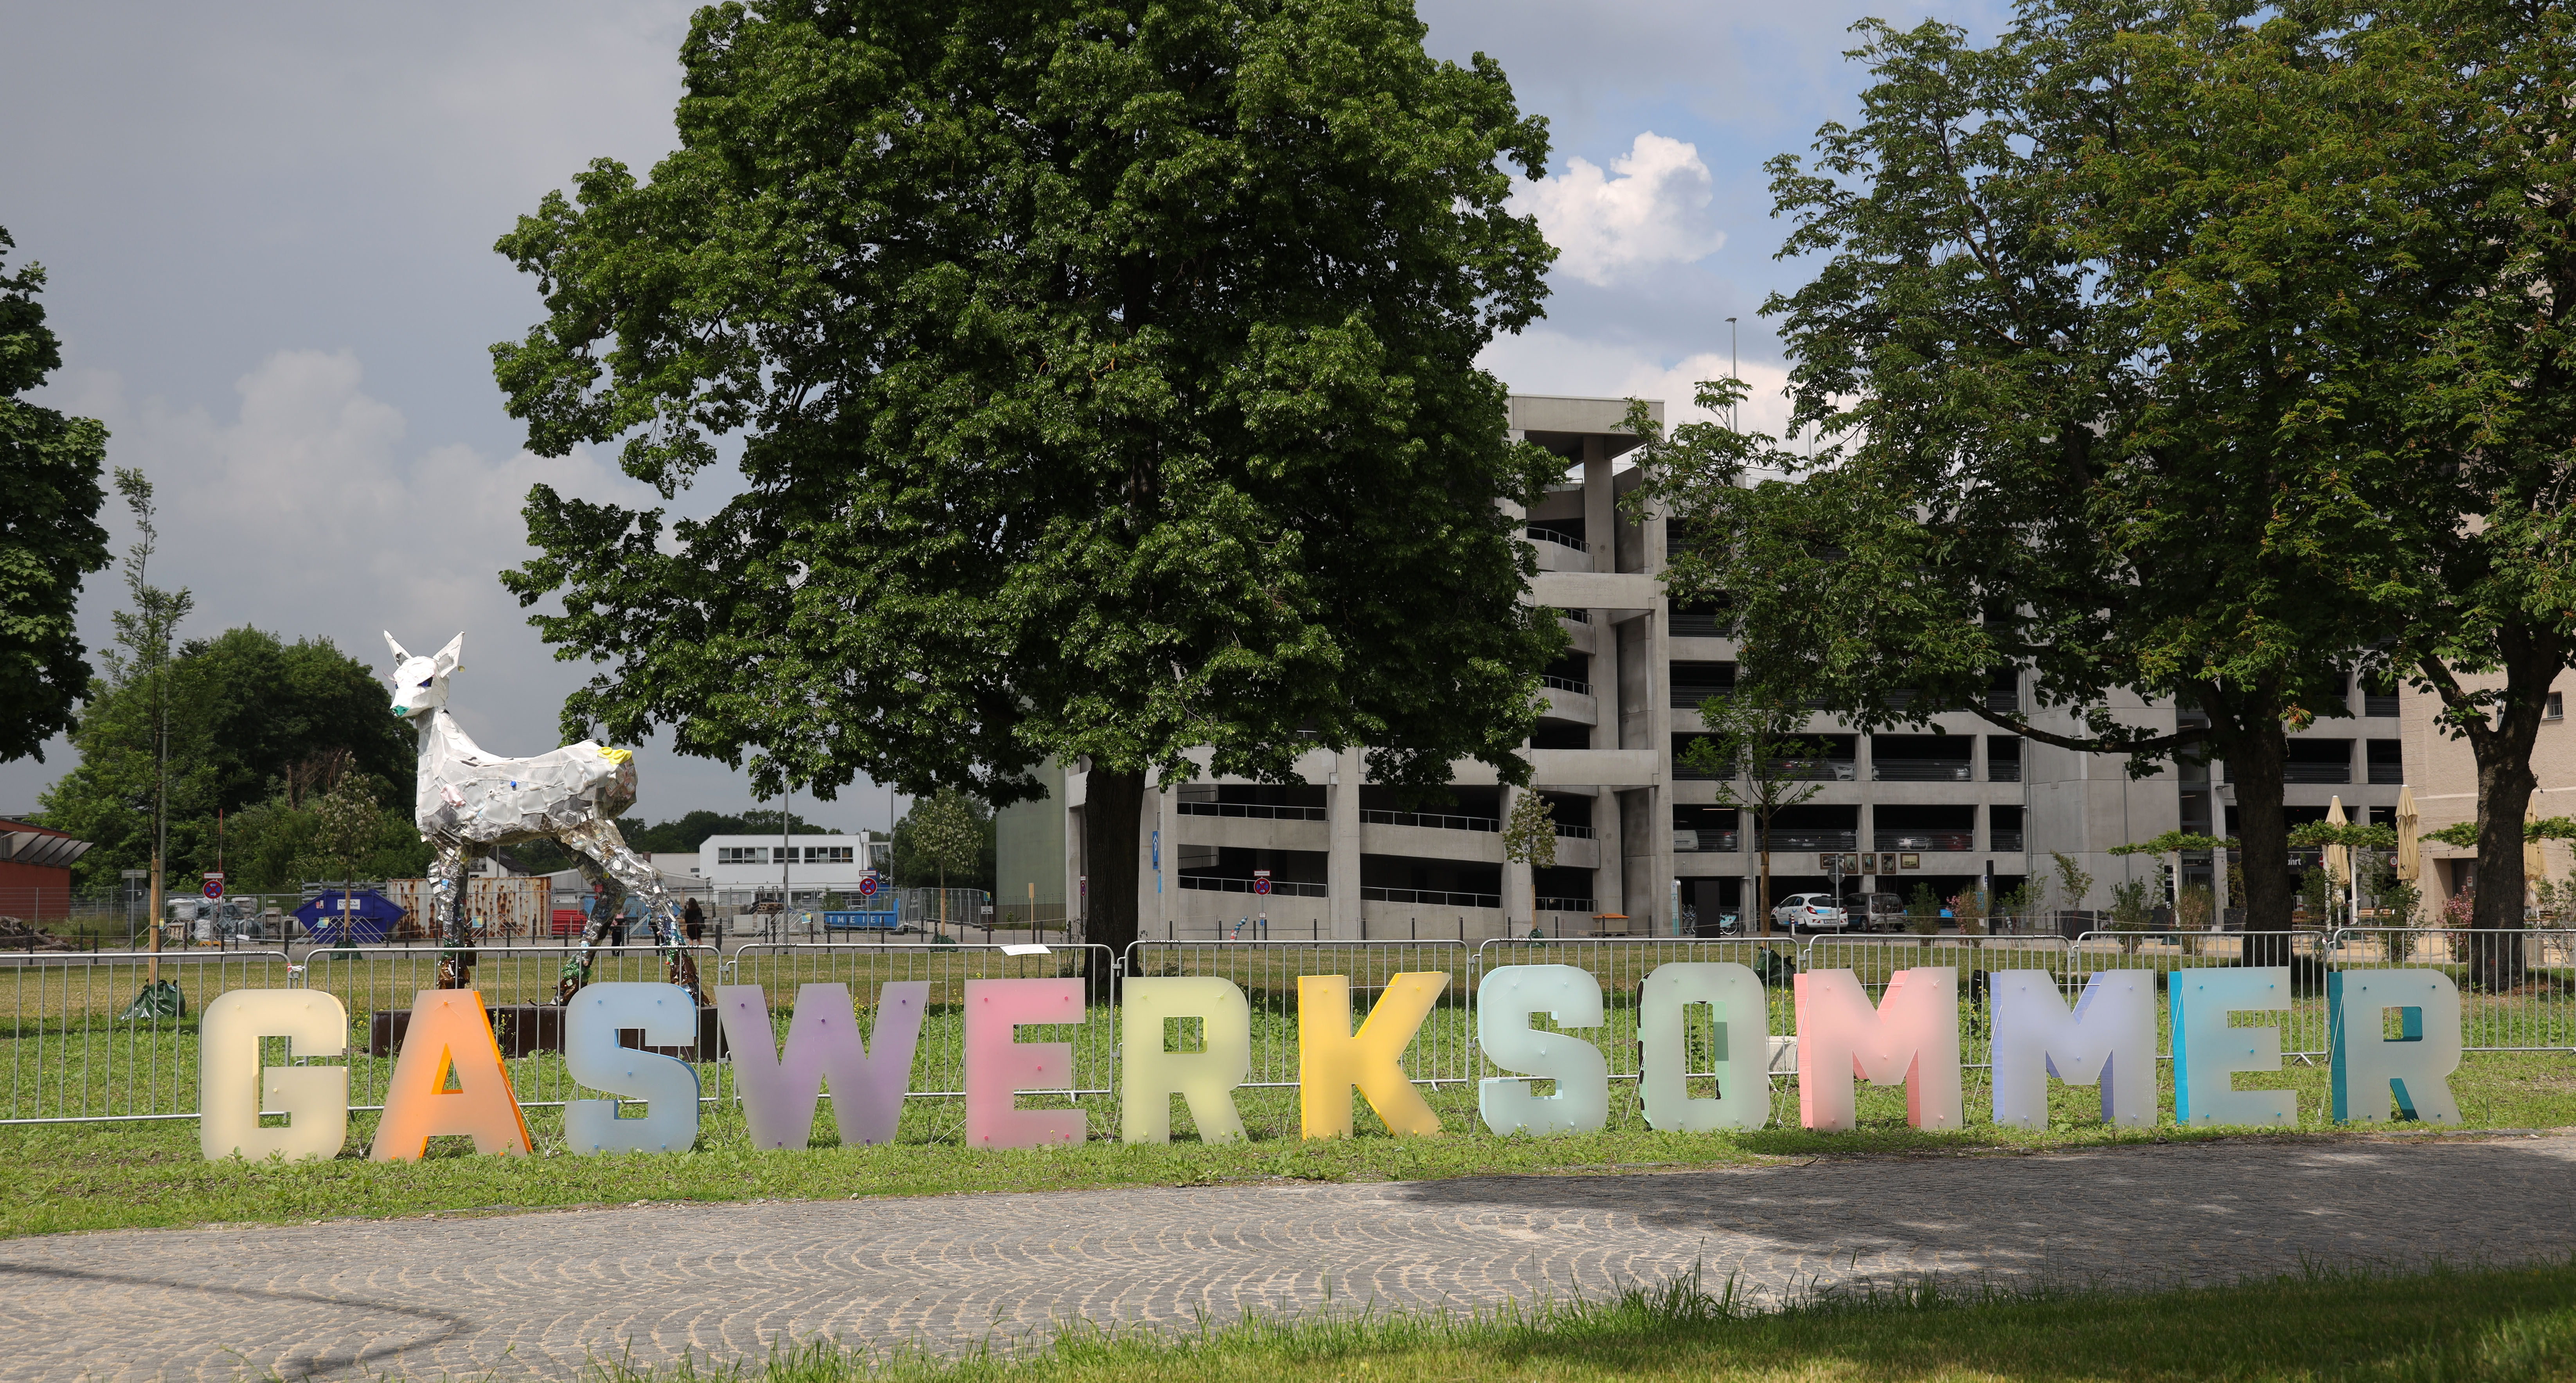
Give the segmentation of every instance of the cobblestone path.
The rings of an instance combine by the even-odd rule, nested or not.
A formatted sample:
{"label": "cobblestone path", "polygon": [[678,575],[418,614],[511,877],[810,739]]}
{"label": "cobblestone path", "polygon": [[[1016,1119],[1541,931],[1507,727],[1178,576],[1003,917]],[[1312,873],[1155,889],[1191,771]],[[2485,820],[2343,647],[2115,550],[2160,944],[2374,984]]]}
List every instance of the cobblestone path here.
{"label": "cobblestone path", "polygon": [[103,1233],[0,1241],[0,1379],[232,1379],[246,1376],[563,1377],[589,1356],[732,1358],[816,1333],[876,1342],[1028,1338],[1060,1319],[1175,1322],[1325,1301],[1470,1304],[1601,1289],[1703,1265],[1762,1288],[1930,1273],[2151,1285],[2296,1270],[2303,1262],[2513,1261],[2576,1252],[2576,1137],[2465,1142],[2251,1142],[2023,1156],[1821,1161],[1753,1169],[1356,1185],[1274,1185],[725,1205],[677,1205],[323,1225]]}

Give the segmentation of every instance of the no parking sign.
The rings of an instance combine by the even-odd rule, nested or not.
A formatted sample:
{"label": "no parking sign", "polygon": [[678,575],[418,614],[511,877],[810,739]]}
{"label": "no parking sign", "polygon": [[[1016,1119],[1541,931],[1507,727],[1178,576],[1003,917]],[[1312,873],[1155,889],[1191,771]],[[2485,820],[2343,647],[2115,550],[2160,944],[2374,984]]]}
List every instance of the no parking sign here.
{"label": "no parking sign", "polygon": [[863,897],[871,897],[877,892],[879,887],[877,877],[871,873],[862,877],[858,884],[858,892]]}
{"label": "no parking sign", "polygon": [[202,887],[203,896],[210,901],[220,900],[224,895],[224,875],[220,873],[206,873]]}
{"label": "no parking sign", "polygon": [[1269,869],[1255,870],[1253,892],[1257,895],[1268,895],[1273,891]]}

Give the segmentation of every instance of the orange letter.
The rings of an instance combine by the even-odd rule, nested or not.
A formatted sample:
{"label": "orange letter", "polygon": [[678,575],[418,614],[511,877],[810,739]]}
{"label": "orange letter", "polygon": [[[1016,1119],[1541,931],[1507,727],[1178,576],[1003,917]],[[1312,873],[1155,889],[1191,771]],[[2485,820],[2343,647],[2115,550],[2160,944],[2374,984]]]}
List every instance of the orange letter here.
{"label": "orange letter", "polygon": [[1349,978],[1341,975],[1299,976],[1299,1040],[1301,1131],[1304,1138],[1349,1137],[1353,1131],[1351,1092],[1356,1085],[1394,1134],[1432,1135],[1441,1132],[1440,1122],[1400,1068],[1402,1055],[1449,981],[1447,972],[1407,972],[1394,975],[1356,1034],[1349,1031]]}
{"label": "orange letter", "polygon": [[[419,991],[387,1090],[386,1104],[370,1154],[377,1161],[417,1160],[425,1155],[427,1138],[439,1135],[469,1135],[480,1153],[531,1153],[531,1141],[478,992],[470,990]],[[453,1094],[445,1089],[452,1072],[459,1088]]]}

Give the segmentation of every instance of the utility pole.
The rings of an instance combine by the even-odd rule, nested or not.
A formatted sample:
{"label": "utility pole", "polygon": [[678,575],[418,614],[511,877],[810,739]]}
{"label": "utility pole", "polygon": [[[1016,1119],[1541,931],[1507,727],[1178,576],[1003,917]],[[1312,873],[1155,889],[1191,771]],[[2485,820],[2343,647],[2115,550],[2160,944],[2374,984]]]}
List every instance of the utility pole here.
{"label": "utility pole", "polygon": [[[1738,318],[1731,316],[1723,320],[1730,326],[1730,379],[1740,381],[1740,364],[1738,356]],[[1729,431],[1740,431],[1740,419],[1738,405],[1730,404]]]}

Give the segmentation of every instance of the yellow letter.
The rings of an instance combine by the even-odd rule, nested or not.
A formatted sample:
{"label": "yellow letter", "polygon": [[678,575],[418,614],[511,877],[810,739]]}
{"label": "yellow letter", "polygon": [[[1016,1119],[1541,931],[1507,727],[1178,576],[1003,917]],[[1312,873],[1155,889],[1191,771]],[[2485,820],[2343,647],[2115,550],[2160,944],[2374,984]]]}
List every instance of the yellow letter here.
{"label": "yellow letter", "polygon": [[1402,1055],[1449,981],[1447,972],[1405,972],[1394,975],[1356,1034],[1349,1032],[1349,979],[1341,975],[1299,977],[1299,1040],[1301,1125],[1305,1138],[1346,1137],[1353,1131],[1351,1092],[1356,1085],[1394,1134],[1439,1134],[1440,1122],[1406,1077],[1400,1065]]}
{"label": "yellow letter", "polygon": [[[438,1135],[469,1135],[480,1153],[530,1153],[532,1149],[523,1114],[512,1089],[479,994],[471,990],[419,991],[387,1090],[386,1104],[370,1156],[378,1161],[417,1160],[425,1155],[427,1138]],[[452,1071],[460,1088],[452,1094],[444,1089]]]}
{"label": "yellow letter", "polygon": [[[1125,1142],[1169,1143],[1171,1096],[1184,1095],[1204,1143],[1238,1142],[1245,1134],[1232,1092],[1248,1078],[1250,1067],[1250,1021],[1247,1001],[1237,984],[1221,978],[1138,978],[1127,979],[1121,997],[1123,1034],[1122,1137]],[[1165,1051],[1165,1020],[1189,1017],[1201,1019],[1202,1050],[1190,1054]]]}
{"label": "yellow letter", "polygon": [[[260,1040],[265,1037],[287,1037],[292,1057],[334,1057],[346,1054],[347,1012],[336,996],[313,990],[234,990],[209,1001],[202,1014],[200,1031],[201,1151],[209,1161],[237,1154],[254,1161],[276,1154],[291,1160],[336,1157],[346,1139],[347,1115],[347,1066],[261,1068]],[[263,1113],[290,1115],[287,1127],[263,1128],[258,1120]]]}

